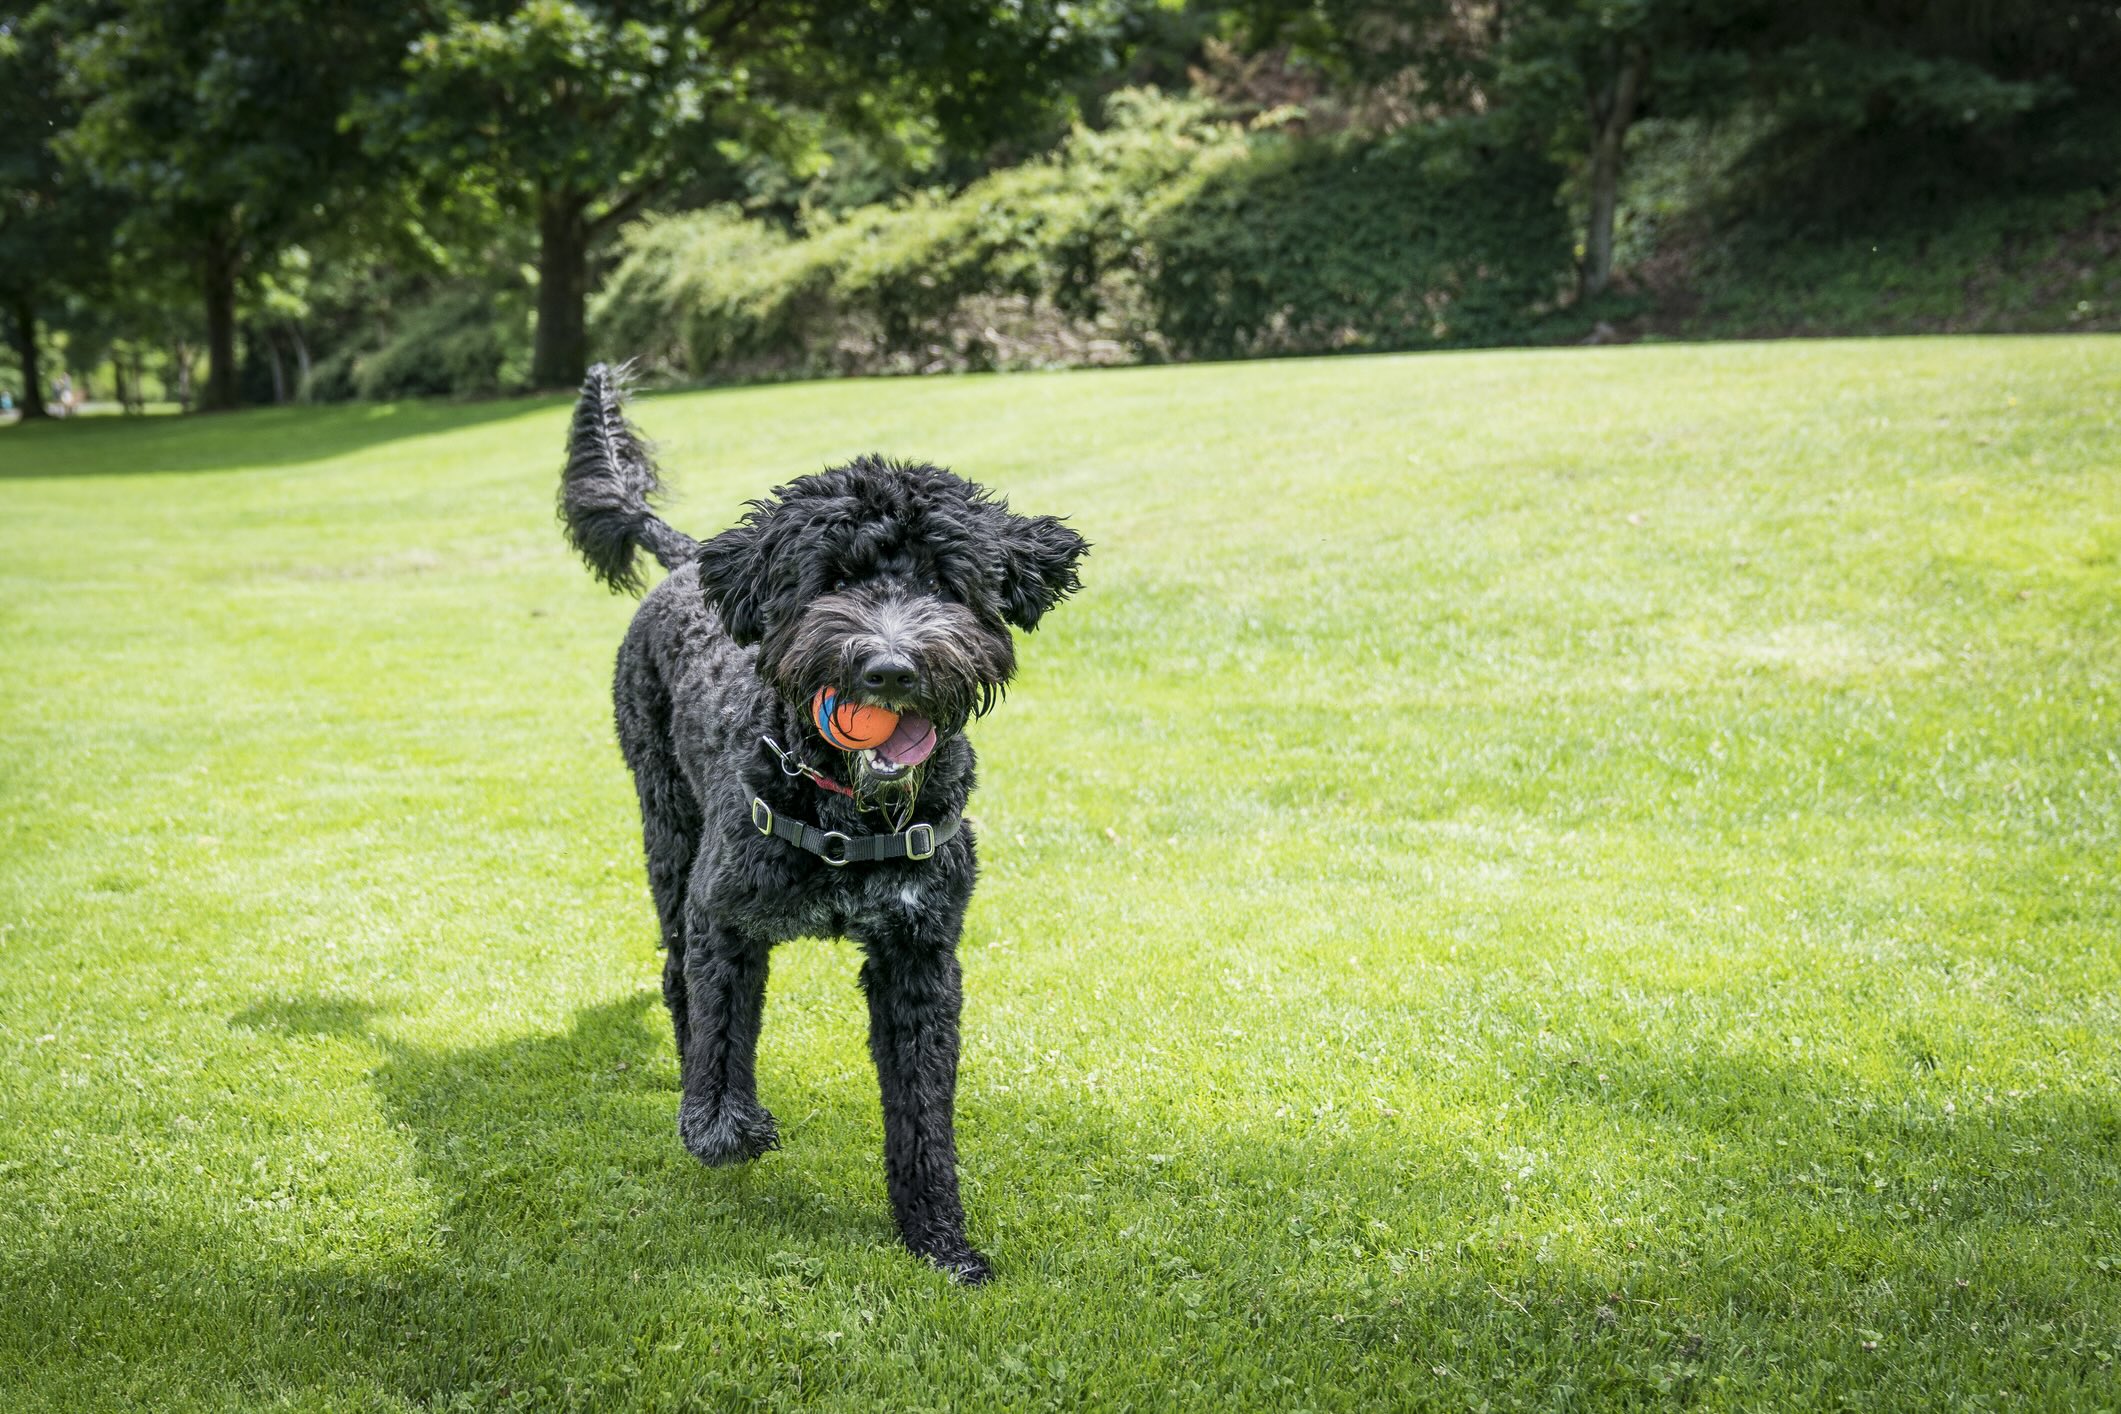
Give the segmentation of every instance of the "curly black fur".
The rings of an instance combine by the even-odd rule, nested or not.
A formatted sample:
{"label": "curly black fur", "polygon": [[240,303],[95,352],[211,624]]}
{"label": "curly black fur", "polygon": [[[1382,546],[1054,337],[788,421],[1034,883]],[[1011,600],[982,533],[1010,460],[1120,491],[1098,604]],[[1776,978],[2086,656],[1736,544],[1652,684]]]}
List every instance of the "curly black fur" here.
{"label": "curly black fur", "polygon": [[652,510],[663,490],[650,446],[622,412],[630,385],[631,365],[597,365],[589,370],[574,414],[559,494],[559,512],[570,542],[598,578],[617,592],[639,593],[643,585],[635,547],[646,547],[667,570],[694,557],[699,543],[664,523]]}
{"label": "curly black fur", "polygon": [[[931,858],[832,867],[751,825],[751,802],[850,836],[888,830],[875,811],[785,772],[760,740],[769,736],[866,800],[870,767],[823,744],[807,720],[810,695],[827,684],[929,719],[939,740],[925,764],[895,787],[911,790],[911,819],[935,823],[962,815],[974,784],[975,756],[961,729],[998,700],[1016,666],[1010,628],[1028,629],[1075,588],[1086,541],[1053,516],[1021,517],[979,487],[938,468],[869,458],[794,481],[753,503],[741,522],[700,546],[660,521],[649,505],[658,484],[642,443],[620,412],[621,384],[604,369],[592,371],[574,420],[561,500],[570,540],[605,582],[620,590],[636,584],[635,548],[643,545],[674,571],[644,599],[619,653],[615,683],[617,731],[639,793],[648,870],[666,951],[663,981],[681,1064],[680,1138],[709,1165],[750,1160],[779,1145],[777,1124],[756,1097],[755,1058],[771,946],[794,936],[847,935],[858,943],[884,1111],[886,1179],[896,1221],[907,1246],[964,1281],[984,1281],[990,1268],[966,1240],[957,1182],[953,1116],[961,1000],[956,944],[977,871],[970,828],[943,843]],[[888,661],[896,670],[888,687],[855,689],[865,670]]]}

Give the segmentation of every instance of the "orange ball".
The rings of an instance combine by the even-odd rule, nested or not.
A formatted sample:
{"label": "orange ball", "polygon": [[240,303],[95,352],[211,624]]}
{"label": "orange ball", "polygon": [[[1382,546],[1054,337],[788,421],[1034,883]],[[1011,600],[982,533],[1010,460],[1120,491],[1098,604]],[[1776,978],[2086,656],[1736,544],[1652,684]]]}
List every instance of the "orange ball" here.
{"label": "orange ball", "polygon": [[813,719],[821,736],[830,744],[844,750],[858,750],[878,746],[890,739],[898,724],[899,714],[885,707],[841,700],[833,687],[819,689],[812,702]]}

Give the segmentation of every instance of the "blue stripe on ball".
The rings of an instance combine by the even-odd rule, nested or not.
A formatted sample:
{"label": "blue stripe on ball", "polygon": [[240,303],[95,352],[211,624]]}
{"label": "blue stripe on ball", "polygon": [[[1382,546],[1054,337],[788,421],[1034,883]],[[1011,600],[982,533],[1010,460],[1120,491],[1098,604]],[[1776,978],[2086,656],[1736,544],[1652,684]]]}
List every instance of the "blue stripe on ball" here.
{"label": "blue stripe on ball", "polygon": [[816,723],[821,736],[830,744],[842,750],[852,749],[835,729],[834,724],[838,703],[836,692],[828,687],[817,703]]}

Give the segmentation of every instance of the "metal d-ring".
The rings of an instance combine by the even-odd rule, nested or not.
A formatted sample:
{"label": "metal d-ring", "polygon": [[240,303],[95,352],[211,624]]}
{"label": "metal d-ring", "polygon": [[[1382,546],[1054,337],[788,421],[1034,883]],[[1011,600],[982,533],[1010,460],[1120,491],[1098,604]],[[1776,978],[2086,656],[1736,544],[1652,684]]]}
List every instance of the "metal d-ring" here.
{"label": "metal d-ring", "polygon": [[[819,839],[818,857],[829,866],[839,869],[849,863],[848,850],[851,842],[849,836],[839,831],[828,830],[820,832]],[[835,840],[839,842],[838,858],[829,852],[830,842]]]}

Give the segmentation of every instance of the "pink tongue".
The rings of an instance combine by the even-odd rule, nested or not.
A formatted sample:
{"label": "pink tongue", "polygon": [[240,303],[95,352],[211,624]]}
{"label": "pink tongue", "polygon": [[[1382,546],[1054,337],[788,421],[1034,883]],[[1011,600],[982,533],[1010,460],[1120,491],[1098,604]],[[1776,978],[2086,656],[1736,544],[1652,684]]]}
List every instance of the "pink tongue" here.
{"label": "pink tongue", "polygon": [[936,732],[929,720],[916,714],[907,713],[900,716],[895,731],[885,742],[874,749],[884,764],[903,767],[917,765],[926,760],[937,744]]}

